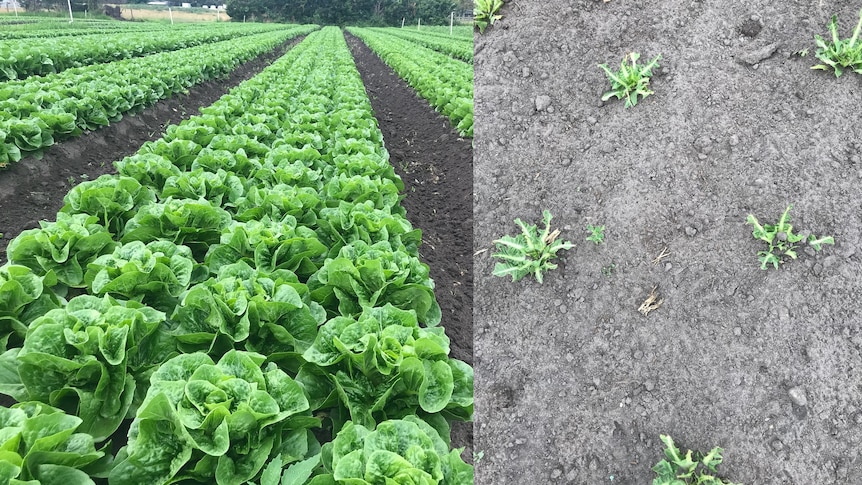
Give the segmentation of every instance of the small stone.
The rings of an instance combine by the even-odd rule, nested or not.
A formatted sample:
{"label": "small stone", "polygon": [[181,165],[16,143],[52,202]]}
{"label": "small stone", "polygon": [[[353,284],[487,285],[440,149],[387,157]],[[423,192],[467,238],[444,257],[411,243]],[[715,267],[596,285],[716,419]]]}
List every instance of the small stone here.
{"label": "small stone", "polygon": [[729,140],[729,144],[732,146],[735,146],[739,144],[739,139],[737,135],[732,135]]}
{"label": "small stone", "polygon": [[741,327],[735,327],[733,330],[734,335],[736,336],[740,336],[742,332],[742,331]]}
{"label": "small stone", "polygon": [[784,445],[782,441],[778,439],[776,439],[772,441],[771,445],[774,451],[780,451],[783,449]]}
{"label": "small stone", "polygon": [[772,43],[761,48],[741,53],[739,58],[742,62],[752,66],[756,69],[758,64],[772,56],[779,47],[779,43]]}
{"label": "small stone", "polygon": [[552,479],[556,479],[560,477],[562,475],[562,471],[558,468],[555,468],[551,473],[551,477]]}
{"label": "small stone", "polygon": [[685,232],[689,237],[693,237],[697,234],[697,230],[694,227],[688,226],[685,228]]}
{"label": "small stone", "polygon": [[595,117],[589,116],[586,120],[589,124],[594,125],[597,123],[597,119]]}
{"label": "small stone", "polygon": [[791,399],[796,405],[805,407],[808,403],[806,394],[804,388],[798,387],[791,388],[788,392]]}
{"label": "small stone", "polygon": [[571,362],[574,360],[574,356],[573,354],[569,352],[570,353],[566,353],[565,358],[567,362]]}
{"label": "small stone", "polygon": [[528,67],[524,67],[522,70],[522,77],[526,78],[530,76],[530,70]]}
{"label": "small stone", "polygon": [[666,263],[665,263],[664,267],[666,272],[671,270],[673,267],[672,263],[668,263],[670,262]]}
{"label": "small stone", "polygon": [[563,314],[567,313],[567,306],[564,304],[559,307],[559,310],[562,315]]}
{"label": "small stone", "polygon": [[544,111],[550,106],[551,102],[551,98],[546,95],[541,95],[536,97],[535,102],[535,106],[537,111]]}
{"label": "small stone", "polygon": [[655,384],[653,381],[649,380],[647,380],[644,384],[644,389],[645,387],[646,391],[650,392],[655,388]]}
{"label": "small stone", "polygon": [[565,158],[561,160],[561,165],[565,167],[566,167],[572,164],[572,159],[570,158]]}

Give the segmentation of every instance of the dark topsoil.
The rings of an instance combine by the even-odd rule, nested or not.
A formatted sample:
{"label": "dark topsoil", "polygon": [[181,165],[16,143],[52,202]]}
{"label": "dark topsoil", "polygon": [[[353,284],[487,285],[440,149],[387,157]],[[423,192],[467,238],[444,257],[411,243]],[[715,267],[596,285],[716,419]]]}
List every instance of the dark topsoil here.
{"label": "dark topsoil", "polygon": [[[648,484],[655,475],[649,469],[663,457],[659,434],[670,434],[683,449],[725,448],[720,476],[746,484],[862,484],[862,182],[862,76],[815,71],[813,34],[826,36],[829,17],[838,13],[841,36],[848,38],[859,19],[859,2],[734,0],[641,1],[553,0],[546,2],[507,1],[502,20],[475,39],[475,251],[490,249],[495,238],[518,231],[513,218],[539,222],[543,208],[551,211],[562,234],[578,246],[561,254],[560,267],[547,275],[544,284],[493,277],[491,249],[476,256],[475,328],[476,420],[477,483]],[[747,214],[773,224],[791,202],[795,228],[836,238],[818,254],[808,249],[778,270],[760,271],[756,253],[765,248],[752,237]],[[665,57],[651,84],[656,93],[629,110],[619,100],[599,101],[610,85],[598,63],[616,66],[632,50],[649,59],[660,53]],[[645,317],[637,309],[655,286],[665,303]],[[605,244],[585,242],[587,223],[607,226]],[[656,265],[651,262],[665,247],[670,254]],[[808,57],[793,55],[807,47]]]}
{"label": "dark topsoil", "polygon": [[[438,113],[363,43],[357,38],[344,32],[381,129],[392,164],[405,185],[405,197],[402,203],[412,224],[423,230],[423,242],[419,249],[422,260],[430,266],[431,276],[435,283],[435,292],[443,314],[442,323],[451,341],[451,356],[473,365],[472,299],[473,295],[473,266],[472,253],[473,229],[471,196],[473,187],[471,140],[461,138],[451,126],[449,120]],[[468,447],[463,454],[465,459],[472,459],[472,424],[456,424],[453,428],[452,444],[456,447]]]}
{"label": "dark topsoil", "polygon": [[[445,119],[420,98],[366,47],[354,38],[350,43],[396,170],[405,182],[405,197],[402,203],[412,224],[423,230],[422,260],[430,266],[443,316],[442,324],[452,341],[452,356],[472,364],[472,215],[471,211],[472,175],[472,148],[469,140],[461,139]],[[136,115],[128,115],[110,126],[58,144],[49,149],[41,160],[27,159],[0,173],[0,232],[4,233],[0,246],[0,261],[5,261],[5,247],[21,230],[38,227],[38,220],[52,220],[63,204],[62,199],[73,183],[115,172],[112,163],[136,152],[143,142],[161,137],[166,126],[198,113],[198,107],[208,106],[234,86],[258,73],[298,41],[294,41],[241,66],[225,79],[209,81],[190,89],[188,94],[164,100]],[[469,446],[472,440],[472,428],[469,424],[454,426],[452,446]],[[472,452],[469,447],[463,456],[468,460]]]}

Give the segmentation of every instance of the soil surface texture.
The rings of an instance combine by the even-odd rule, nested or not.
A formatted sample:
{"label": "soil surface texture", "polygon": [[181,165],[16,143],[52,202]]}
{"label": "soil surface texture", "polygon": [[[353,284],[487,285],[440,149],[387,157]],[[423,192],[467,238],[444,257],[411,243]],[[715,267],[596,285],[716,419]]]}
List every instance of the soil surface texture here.
{"label": "soil surface texture", "polygon": [[[476,455],[476,483],[647,484],[655,477],[650,468],[664,457],[660,434],[671,435],[683,451],[725,448],[718,476],[743,484],[862,484],[862,205],[862,76],[848,71],[841,77],[816,69],[814,34],[829,38],[827,22],[836,13],[842,38],[849,38],[859,18],[859,2],[734,0],[643,1],[553,0],[544,3],[513,0],[502,9],[503,19],[475,38],[475,149],[474,220],[475,282]],[[545,208],[554,215],[552,226],[577,247],[559,253],[559,268],[546,274],[545,282],[494,277],[493,239],[518,233],[514,218],[538,224]],[[753,238],[747,215],[774,225],[789,204],[795,231],[836,238],[818,253],[801,244],[798,259],[764,272],[757,256],[767,245]],[[598,63],[615,69],[628,52],[640,52],[642,62],[663,55],[649,86],[656,92],[629,109],[619,100],[600,101],[611,85]],[[654,287],[663,304],[645,316],[637,311]],[[604,244],[586,242],[588,224],[606,226]]]}
{"label": "soil surface texture", "polygon": [[[439,114],[359,39],[345,32],[346,37],[381,129],[392,164],[405,185],[405,196],[402,203],[413,226],[423,230],[423,242],[419,249],[421,258],[430,268],[431,277],[435,283],[435,293],[443,315],[441,323],[451,341],[451,356],[473,364],[473,316],[472,312],[473,282],[472,244],[473,238],[472,202],[473,178],[472,166],[473,154],[470,140],[461,138],[447,118]],[[472,424],[455,424],[451,443],[456,447],[466,447],[464,459],[472,458]]]}

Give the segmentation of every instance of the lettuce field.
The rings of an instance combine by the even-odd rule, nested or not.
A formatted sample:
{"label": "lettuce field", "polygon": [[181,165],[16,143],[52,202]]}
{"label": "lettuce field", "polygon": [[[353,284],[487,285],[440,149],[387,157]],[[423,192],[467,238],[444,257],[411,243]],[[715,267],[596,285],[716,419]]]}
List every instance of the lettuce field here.
{"label": "lettuce field", "polygon": [[[470,36],[355,29],[356,38],[334,26],[253,24],[176,27],[94,22],[50,30],[37,21],[22,20],[0,34],[0,199],[0,345],[0,483],[139,485],[176,483],[277,484],[473,484],[471,420],[473,414],[471,217],[472,147],[472,45]],[[409,50],[412,64],[397,55]]]}

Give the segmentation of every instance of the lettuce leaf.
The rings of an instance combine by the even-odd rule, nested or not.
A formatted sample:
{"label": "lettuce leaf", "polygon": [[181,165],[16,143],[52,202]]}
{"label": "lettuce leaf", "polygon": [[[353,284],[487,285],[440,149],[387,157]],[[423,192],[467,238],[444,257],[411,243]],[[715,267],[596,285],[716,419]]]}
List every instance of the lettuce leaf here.
{"label": "lettuce leaf", "polygon": [[[150,389],[130,428],[128,444],[110,475],[111,485],[151,483],[167,483],[187,477],[205,483],[239,484],[255,478],[272,455],[280,453],[280,438],[291,430],[291,418],[307,415],[308,403],[301,386],[273,364],[260,368],[266,358],[260,354],[230,350],[216,363],[204,353],[182,354],[164,363],[152,376]],[[315,423],[315,419],[300,422]]]}
{"label": "lettuce leaf", "polygon": [[31,268],[36,274],[45,275],[52,271],[56,276],[58,282],[69,287],[85,288],[84,275],[87,265],[101,255],[112,251],[116,245],[107,229],[98,222],[99,217],[87,214],[71,214],[59,212],[56,222],[40,222],[41,228],[25,230],[9,243],[7,250],[10,262]]}
{"label": "lettuce leaf", "polygon": [[[9,350],[0,357],[0,391],[5,393],[17,389],[22,391],[12,396],[19,400],[34,400],[55,406],[83,419],[79,430],[90,434],[98,441],[106,439],[119,427],[133,403],[136,385],[146,386],[147,372],[161,360],[165,353],[150,352],[149,340],[161,338],[158,334],[164,332],[164,314],[134,302],[121,303],[109,297],[100,298],[88,295],[72,298],[64,308],[52,310],[30,323],[22,348]],[[148,355],[141,355],[142,351],[147,351]]]}

